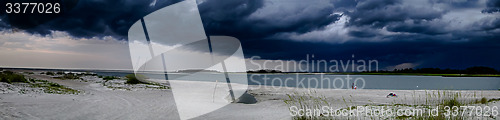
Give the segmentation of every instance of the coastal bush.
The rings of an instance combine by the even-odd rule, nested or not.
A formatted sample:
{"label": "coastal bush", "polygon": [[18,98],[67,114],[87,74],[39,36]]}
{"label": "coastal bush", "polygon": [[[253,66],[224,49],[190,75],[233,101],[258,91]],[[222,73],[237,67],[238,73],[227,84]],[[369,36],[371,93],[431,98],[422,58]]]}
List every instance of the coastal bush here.
{"label": "coastal bush", "polygon": [[118,77],[112,76],[108,76],[102,77],[102,76],[100,77],[104,80],[109,80],[118,79]]}
{"label": "coastal bush", "polygon": [[16,74],[11,71],[4,71],[0,73],[0,81],[3,82],[9,83],[16,82],[20,82],[24,83],[28,82],[23,75]]}
{"label": "coastal bush", "polygon": [[52,72],[47,72],[44,74],[49,75],[56,75]]}
{"label": "coastal bush", "polygon": [[488,99],[484,97],[480,100],[481,105],[482,104],[484,104],[488,103]]}
{"label": "coastal bush", "polygon": [[126,83],[129,84],[141,84],[146,83],[139,80],[140,79],[145,79],[146,77],[142,75],[138,74],[137,75],[133,74],[129,74],[125,76],[127,79]]}
{"label": "coastal bush", "polygon": [[80,77],[76,75],[69,73],[70,74],[65,74],[63,75],[63,79],[79,79]]}

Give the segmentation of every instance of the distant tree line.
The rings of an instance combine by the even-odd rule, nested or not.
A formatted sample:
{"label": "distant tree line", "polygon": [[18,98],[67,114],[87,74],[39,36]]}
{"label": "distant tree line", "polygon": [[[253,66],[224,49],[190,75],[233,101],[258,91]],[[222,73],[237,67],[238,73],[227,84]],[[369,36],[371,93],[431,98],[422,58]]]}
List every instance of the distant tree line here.
{"label": "distant tree line", "polygon": [[374,73],[421,73],[440,74],[500,74],[500,71],[498,71],[493,68],[481,66],[473,66],[475,67],[470,67],[463,70],[453,69],[449,69],[431,68],[419,68],[415,69],[411,68],[399,69],[395,69],[392,71],[369,71],[367,72]]}
{"label": "distant tree line", "polygon": [[256,70],[252,71],[252,70],[247,71],[247,73],[282,73],[282,71],[269,69],[263,69],[261,70]]}
{"label": "distant tree line", "polygon": [[[431,68],[419,68],[415,69],[411,68],[399,69],[395,69],[391,71],[387,70],[371,71],[365,71],[365,73],[420,73],[439,74],[500,74],[500,71],[498,71],[493,68],[481,66],[473,66],[475,67],[470,67],[463,70],[455,69],[451,69]],[[249,73],[291,73],[289,72],[284,72],[277,70],[267,69],[263,69],[261,70],[250,70],[246,72]],[[305,72],[292,72],[295,73],[307,73]]]}

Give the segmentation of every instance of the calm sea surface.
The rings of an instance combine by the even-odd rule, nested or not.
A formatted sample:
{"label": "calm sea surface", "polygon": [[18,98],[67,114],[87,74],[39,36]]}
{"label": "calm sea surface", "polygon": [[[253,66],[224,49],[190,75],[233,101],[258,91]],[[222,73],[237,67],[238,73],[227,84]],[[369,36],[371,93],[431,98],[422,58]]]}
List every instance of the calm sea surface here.
{"label": "calm sea surface", "polygon": [[[252,74],[230,73],[230,78],[237,83],[245,83],[241,81],[246,78],[249,85],[262,85],[278,87],[316,88],[331,89],[350,89],[353,83],[360,89],[387,89],[410,90],[469,90],[500,90],[500,77],[452,77],[430,76],[417,76],[395,75],[339,75],[317,74]],[[169,79],[184,80],[196,80],[203,81],[212,80],[225,81],[224,74],[204,73],[196,75],[182,74],[168,74]],[[97,74],[105,76],[124,76],[131,73],[107,72],[97,72]],[[151,78],[155,78],[162,79],[164,75],[157,75],[145,75]]]}

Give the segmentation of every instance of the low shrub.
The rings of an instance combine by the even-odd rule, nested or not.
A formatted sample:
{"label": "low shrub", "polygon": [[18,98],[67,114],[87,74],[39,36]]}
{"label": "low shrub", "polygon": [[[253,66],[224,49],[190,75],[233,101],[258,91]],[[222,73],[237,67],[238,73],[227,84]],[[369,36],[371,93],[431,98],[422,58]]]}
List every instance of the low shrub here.
{"label": "low shrub", "polygon": [[102,77],[102,76],[100,77],[104,80],[109,80],[118,79],[118,77],[112,76],[108,76]]}
{"label": "low shrub", "polygon": [[48,72],[44,73],[47,75],[52,75],[50,76],[56,75],[52,72]]}
{"label": "low shrub", "polygon": [[140,79],[145,79],[146,77],[142,75],[138,74],[137,75],[133,74],[129,74],[125,76],[127,79],[126,83],[129,84],[143,84],[146,83],[139,80]]}
{"label": "low shrub", "polygon": [[482,104],[487,104],[488,103],[488,99],[484,97],[480,100],[481,105]]}
{"label": "low shrub", "polygon": [[27,83],[28,82],[23,75],[12,73],[14,72],[9,71],[5,71],[0,73],[0,82],[4,82],[8,83],[17,82]]}

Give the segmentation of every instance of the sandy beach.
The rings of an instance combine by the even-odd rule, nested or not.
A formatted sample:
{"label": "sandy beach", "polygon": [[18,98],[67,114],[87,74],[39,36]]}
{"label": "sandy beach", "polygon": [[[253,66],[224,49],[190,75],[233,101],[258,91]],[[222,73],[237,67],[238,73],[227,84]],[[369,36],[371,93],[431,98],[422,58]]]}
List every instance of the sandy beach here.
{"label": "sandy beach", "polygon": [[[52,82],[77,90],[81,91],[81,93],[75,94],[54,94],[30,92],[22,94],[16,91],[4,91],[0,95],[0,119],[170,119],[179,119],[171,89],[157,89],[146,87],[131,87],[131,89],[117,89],[108,87],[99,82],[100,78],[84,77],[79,80],[64,80],[51,78],[50,76],[38,74],[25,74],[27,77],[46,80]],[[287,88],[278,88],[267,86],[249,86],[248,93],[256,98],[258,102],[253,104],[233,103],[211,112],[193,119],[285,119],[293,119],[290,114],[289,107],[284,101],[289,99],[289,95],[299,96],[303,95],[305,96],[322,97],[329,101],[329,106],[336,108],[344,108],[352,106],[365,105],[391,105],[395,104],[414,105],[429,104],[433,102],[439,101],[440,98],[429,96],[444,91],[430,90],[385,90],[363,89],[354,90],[348,89],[309,89]],[[484,97],[488,99],[496,99],[500,98],[500,91],[492,90],[487,91],[471,90],[465,91],[445,91],[448,93],[459,93],[466,97],[461,97],[460,100],[467,101],[473,101]],[[500,107],[499,101],[491,101],[486,106],[495,106]],[[398,97],[393,97],[387,98],[386,95],[391,92],[397,93]],[[490,119],[498,119],[498,116],[487,118]]]}

